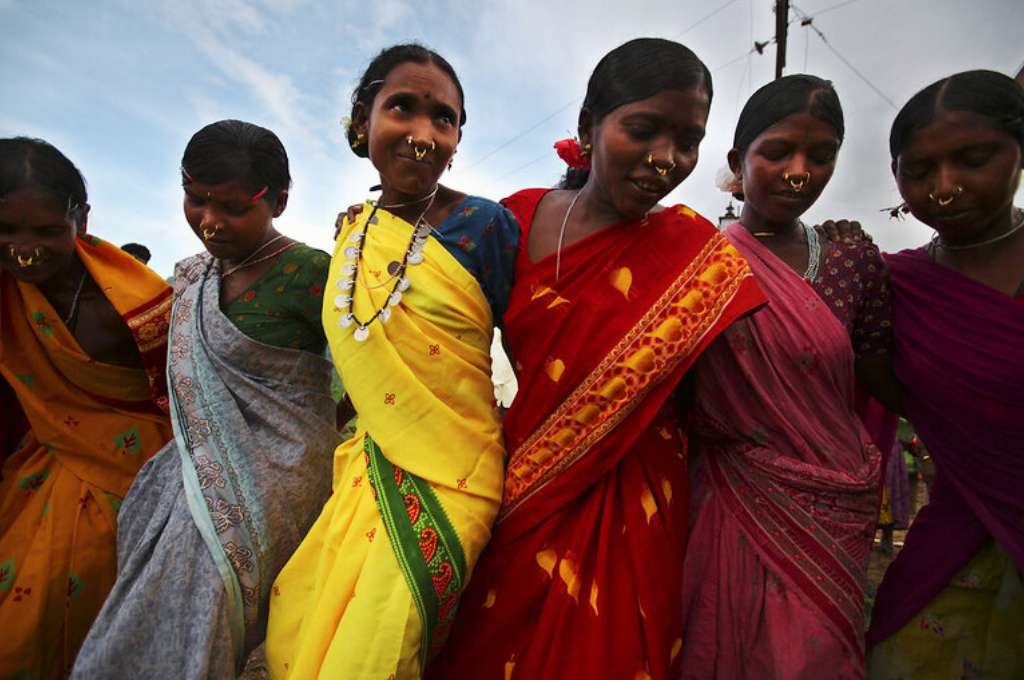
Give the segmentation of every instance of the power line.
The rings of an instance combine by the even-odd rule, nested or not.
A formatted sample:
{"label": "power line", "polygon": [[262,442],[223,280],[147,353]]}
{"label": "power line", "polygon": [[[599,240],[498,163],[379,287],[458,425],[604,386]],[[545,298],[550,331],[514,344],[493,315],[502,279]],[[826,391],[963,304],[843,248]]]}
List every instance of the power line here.
{"label": "power line", "polygon": [[[794,6],[793,8],[801,17],[801,24],[815,32],[823,42],[829,50],[882,99],[891,107],[896,111],[899,107],[888,96],[869,79],[832,45],[822,31],[812,23],[813,16],[809,15],[805,12]],[[835,9],[845,4],[849,4],[855,0],[849,0],[845,3],[837,4],[830,9]]]}
{"label": "power line", "polygon": [[685,29],[673,36],[673,39],[679,38],[697,27],[726,9],[740,0],[727,0],[726,2]]}
{"label": "power line", "polygon": [[756,45],[760,45],[762,49],[760,51],[756,46],[746,51],[725,63],[715,68],[712,72],[716,73],[729,67],[752,54],[755,52],[762,53],[763,48],[775,42],[773,38],[763,43],[756,43]]}
{"label": "power line", "polygon": [[479,165],[492,156],[541,126],[576,103],[579,100],[573,99],[539,121],[501,144],[477,160],[466,167],[467,170]]}
{"label": "power line", "polygon": [[859,1],[861,0],[847,0],[843,2],[841,2],[818,11],[809,16],[813,18],[834,10],[841,8]]}
{"label": "power line", "polygon": [[549,149],[543,154],[512,170],[502,175],[500,179],[506,179],[514,175],[515,175],[531,166],[553,155],[553,151]]}
{"label": "power line", "polygon": [[[481,164],[492,156],[525,136],[578,102],[577,98],[573,99],[521,132],[510,138],[475,161],[466,166],[466,171]],[[727,0],[716,9],[701,18],[673,37],[680,37],[702,24],[740,0]]]}

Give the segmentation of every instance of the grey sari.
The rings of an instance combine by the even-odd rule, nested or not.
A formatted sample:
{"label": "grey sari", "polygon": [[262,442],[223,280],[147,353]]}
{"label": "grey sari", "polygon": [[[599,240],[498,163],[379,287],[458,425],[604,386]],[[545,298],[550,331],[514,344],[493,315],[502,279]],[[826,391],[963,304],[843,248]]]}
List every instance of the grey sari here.
{"label": "grey sari", "polygon": [[80,651],[72,678],[156,677],[193,679],[235,677],[251,651],[264,639],[273,581],[316,518],[330,492],[333,451],[341,440],[334,423],[335,406],[330,396],[331,364],[320,355],[263,344],[241,333],[221,312],[219,304],[219,263],[204,252],[177,265],[168,368],[174,438],[140,471],[119,513],[117,581]]}

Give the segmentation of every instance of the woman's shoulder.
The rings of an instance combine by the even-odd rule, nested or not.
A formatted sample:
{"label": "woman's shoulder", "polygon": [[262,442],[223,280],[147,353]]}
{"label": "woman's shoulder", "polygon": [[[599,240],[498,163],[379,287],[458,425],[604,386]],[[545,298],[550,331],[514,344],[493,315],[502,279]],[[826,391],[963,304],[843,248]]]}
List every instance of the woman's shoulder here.
{"label": "woman's shoulder", "polygon": [[877,245],[868,240],[859,240],[852,242],[836,241],[830,242],[829,251],[831,257],[841,259],[845,262],[865,263],[882,271],[886,271],[886,264]]}
{"label": "woman's shoulder", "polygon": [[315,270],[321,270],[326,271],[330,265],[331,255],[323,250],[313,247],[301,242],[296,242],[293,247],[284,252],[284,257],[286,262],[290,261],[299,264],[306,265]]}
{"label": "woman's shoulder", "polygon": [[499,237],[505,239],[518,237],[518,224],[515,216],[504,204],[479,196],[467,195],[453,211],[448,220],[452,225],[444,231],[451,231],[480,230],[485,235],[490,235],[497,231]]}

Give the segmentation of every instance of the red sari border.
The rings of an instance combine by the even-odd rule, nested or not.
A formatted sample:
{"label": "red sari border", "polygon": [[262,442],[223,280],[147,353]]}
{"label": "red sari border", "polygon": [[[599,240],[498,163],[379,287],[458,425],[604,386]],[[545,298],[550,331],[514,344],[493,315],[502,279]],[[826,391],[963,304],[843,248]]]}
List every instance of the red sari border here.
{"label": "red sari border", "polygon": [[690,355],[717,323],[751,273],[747,262],[723,235],[715,234],[661,296],[542,425],[511,456],[506,475],[505,496],[497,522],[503,521],[554,478],[573,466],[603,437],[631,414],[651,389]]}

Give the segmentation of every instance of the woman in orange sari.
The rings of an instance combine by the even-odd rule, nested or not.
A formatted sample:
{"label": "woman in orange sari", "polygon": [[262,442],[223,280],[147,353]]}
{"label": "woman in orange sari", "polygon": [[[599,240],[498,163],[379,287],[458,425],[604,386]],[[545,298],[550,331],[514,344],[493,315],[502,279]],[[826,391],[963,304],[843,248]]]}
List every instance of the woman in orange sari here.
{"label": "woman in orange sari", "polygon": [[704,219],[682,204],[662,209],[658,202],[688,176],[696,164],[712,94],[711,77],[703,63],[686,47],[663,39],[637,39],[615,49],[602,59],[591,77],[578,122],[582,157],[566,153],[578,167],[570,170],[561,190],[528,189],[504,200],[522,228],[513,292],[503,321],[522,387],[504,422],[509,459],[503,503],[491,542],[477,566],[446,648],[427,670],[430,678],[664,678],[677,676],[682,634],[681,572],[687,532],[686,445],[676,425],[680,380],[706,346],[734,320],[764,300],[742,256]]}
{"label": "woman in orange sari", "polygon": [[171,290],[159,276],[118,248],[85,234],[89,207],[81,174],[61,152],[39,139],[0,139],[0,383],[6,383],[3,415],[18,413],[22,424],[19,443],[0,452],[3,465],[0,480],[0,620],[5,621],[0,641],[0,677],[52,679],[66,677],[81,643],[116,577],[116,512],[137,471],[171,436],[164,371]]}

